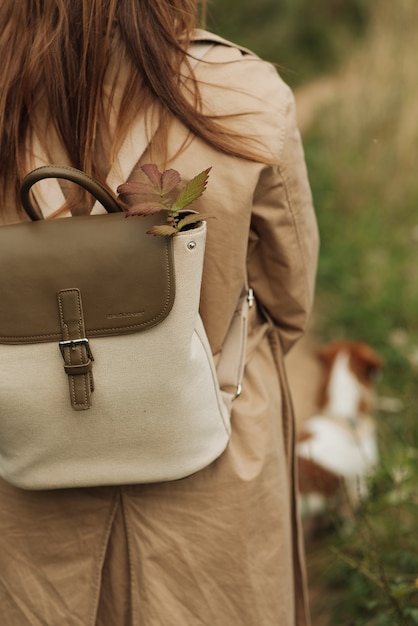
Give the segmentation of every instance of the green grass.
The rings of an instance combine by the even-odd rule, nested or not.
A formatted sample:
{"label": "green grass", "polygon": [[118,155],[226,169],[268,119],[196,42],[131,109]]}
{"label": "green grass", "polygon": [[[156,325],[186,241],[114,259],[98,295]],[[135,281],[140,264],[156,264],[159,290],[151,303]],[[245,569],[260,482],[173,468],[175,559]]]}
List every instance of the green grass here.
{"label": "green grass", "polygon": [[250,48],[267,59],[280,65],[285,79],[292,85],[300,84],[322,72],[328,72],[336,67],[352,44],[362,34],[367,23],[370,7],[366,0],[294,0],[249,0],[210,0],[208,11],[208,24],[211,29],[228,38]]}
{"label": "green grass", "polygon": [[[324,588],[333,591],[336,602],[329,625],[345,624],[386,626],[418,624],[418,444],[417,388],[418,384],[418,245],[416,239],[416,209],[418,205],[418,191],[412,183],[409,197],[401,207],[386,203],[383,191],[371,185],[363,185],[361,181],[366,164],[356,163],[349,154],[339,153],[340,158],[336,163],[328,136],[322,138],[318,129],[306,142],[307,157],[318,214],[322,245],[319,267],[316,310],[317,334],[324,342],[342,337],[368,342],[384,357],[385,365],[378,386],[379,394],[398,399],[401,407],[395,412],[377,414],[381,464],[371,484],[372,496],[356,517],[353,528],[339,532],[323,548],[333,553],[323,577]],[[345,158],[349,158],[348,166],[341,168]]]}
{"label": "green grass", "polygon": [[[377,411],[381,463],[371,482],[371,497],[362,507],[349,528],[342,526],[309,556],[311,576],[321,580],[330,608],[329,625],[412,626],[418,623],[418,267],[418,190],[417,173],[418,118],[412,123],[408,111],[416,105],[415,72],[399,72],[399,58],[408,66],[408,41],[413,40],[418,7],[403,0],[396,5],[396,11],[402,11],[404,20],[396,20],[387,1],[379,0],[384,13],[376,16],[375,25],[365,48],[355,59],[341,90],[343,97],[319,116],[315,126],[305,139],[305,148],[322,240],[318,277],[315,331],[323,342],[344,337],[368,342],[384,357],[385,365],[378,386],[379,395],[398,399],[399,405],[395,412]],[[395,51],[400,55],[396,64],[389,62]]]}

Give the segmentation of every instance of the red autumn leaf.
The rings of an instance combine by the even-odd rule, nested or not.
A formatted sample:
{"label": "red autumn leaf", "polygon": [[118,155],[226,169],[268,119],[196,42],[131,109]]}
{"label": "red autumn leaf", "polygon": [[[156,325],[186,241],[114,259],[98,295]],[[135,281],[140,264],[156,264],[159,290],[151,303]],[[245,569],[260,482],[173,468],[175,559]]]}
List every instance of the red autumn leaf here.
{"label": "red autumn leaf", "polygon": [[154,214],[159,212],[162,210],[168,210],[165,206],[159,202],[153,201],[146,201],[137,204],[131,207],[127,211],[127,215],[132,216],[136,215],[145,216]]}
{"label": "red autumn leaf", "polygon": [[155,190],[153,186],[147,183],[137,182],[127,182],[118,186],[117,193],[121,195],[155,195],[160,196],[160,194]]}
{"label": "red autumn leaf", "polygon": [[147,234],[150,234],[156,236],[171,236],[175,235],[178,231],[176,227],[168,225],[160,225],[156,226],[153,226],[149,231],[148,229]]}
{"label": "red autumn leaf", "polygon": [[181,182],[181,178],[179,173],[173,169],[168,169],[163,172],[161,182],[161,193],[164,195],[169,193]]}
{"label": "red autumn leaf", "polygon": [[151,182],[154,188],[154,190],[161,194],[162,190],[162,174],[158,169],[157,165],[153,164],[146,164],[142,166],[141,165],[141,169],[145,174]]}

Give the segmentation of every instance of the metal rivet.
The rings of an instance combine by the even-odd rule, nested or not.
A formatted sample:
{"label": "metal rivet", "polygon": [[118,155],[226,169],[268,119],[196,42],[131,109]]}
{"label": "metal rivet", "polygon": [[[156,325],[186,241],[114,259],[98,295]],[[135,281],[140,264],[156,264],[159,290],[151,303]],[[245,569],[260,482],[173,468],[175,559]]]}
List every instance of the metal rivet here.
{"label": "metal rivet", "polygon": [[189,250],[193,250],[195,249],[197,245],[195,241],[191,240],[193,241],[188,242],[187,247]]}

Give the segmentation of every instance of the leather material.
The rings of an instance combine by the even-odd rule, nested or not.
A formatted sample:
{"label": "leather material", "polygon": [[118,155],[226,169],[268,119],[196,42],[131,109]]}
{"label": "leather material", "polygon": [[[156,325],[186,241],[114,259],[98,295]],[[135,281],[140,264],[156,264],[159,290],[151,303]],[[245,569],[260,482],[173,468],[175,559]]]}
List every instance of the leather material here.
{"label": "leather material", "polygon": [[145,230],[158,221],[159,216],[126,218],[123,213],[108,215],[84,216],[9,225],[0,229],[0,281],[2,297],[0,303],[0,343],[42,342],[61,339],[61,328],[57,305],[57,292],[66,289],[79,289],[82,295],[86,332],[89,337],[138,332],[161,322],[168,314],[174,302],[175,288],[171,239],[147,235]]}
{"label": "leather material", "polygon": [[59,314],[63,340],[60,344],[61,352],[65,362],[64,369],[69,378],[70,396],[72,406],[74,410],[85,410],[91,408],[91,395],[94,390],[92,367],[93,359],[86,336],[81,295],[78,289],[61,290],[57,295],[59,308]]}
{"label": "leather material", "polygon": [[43,215],[32,202],[30,192],[33,185],[43,180],[60,178],[68,180],[78,184],[91,193],[106,209],[108,213],[114,213],[121,212],[122,209],[117,200],[97,181],[85,173],[70,166],[60,165],[46,165],[37,168],[28,173],[22,182],[20,193],[22,205],[31,219],[35,221],[43,219]]}

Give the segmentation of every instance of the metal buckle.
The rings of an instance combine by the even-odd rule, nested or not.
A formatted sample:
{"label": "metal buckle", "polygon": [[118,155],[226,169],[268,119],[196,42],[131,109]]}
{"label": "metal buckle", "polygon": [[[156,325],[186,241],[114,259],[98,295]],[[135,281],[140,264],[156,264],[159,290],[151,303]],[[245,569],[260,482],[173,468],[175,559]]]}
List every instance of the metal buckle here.
{"label": "metal buckle", "polygon": [[241,395],[242,391],[242,385],[238,383],[235,394],[233,398],[234,401],[236,399]]}
{"label": "metal buckle", "polygon": [[252,288],[249,288],[247,297],[248,307],[251,309],[255,302],[255,297],[254,292]]}
{"label": "metal buckle", "polygon": [[65,357],[64,352],[65,347],[74,348],[81,345],[85,346],[88,358],[92,361],[94,360],[90,347],[88,338],[81,338],[79,339],[75,339],[71,340],[61,341],[59,343],[60,350],[63,357]]}

